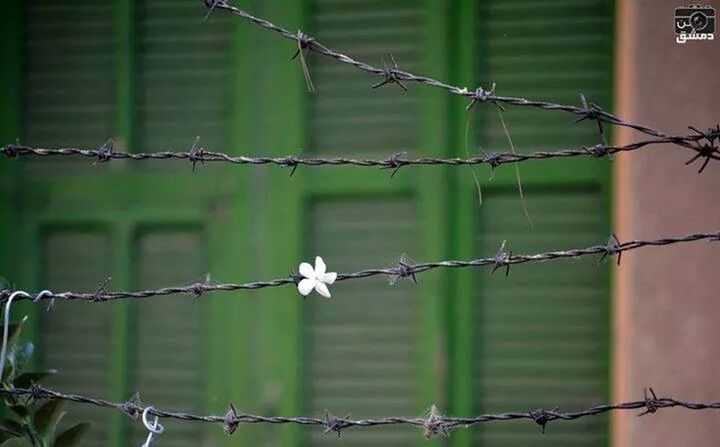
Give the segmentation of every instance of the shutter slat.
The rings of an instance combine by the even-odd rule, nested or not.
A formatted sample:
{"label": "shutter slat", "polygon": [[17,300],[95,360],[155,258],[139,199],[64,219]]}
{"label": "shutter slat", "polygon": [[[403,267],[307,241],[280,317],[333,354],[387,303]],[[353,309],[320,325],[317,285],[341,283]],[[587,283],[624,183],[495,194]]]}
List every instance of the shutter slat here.
{"label": "shutter slat", "polygon": [[[205,392],[203,366],[206,360],[204,355],[203,311],[206,301],[196,301],[186,296],[173,296],[133,302],[136,325],[135,363],[132,376],[132,390],[141,392],[141,397],[159,407],[186,409],[193,411],[203,411]],[[153,230],[140,233],[136,241],[138,284],[141,289],[167,286],[169,284],[187,284],[200,279],[204,271],[204,260],[202,240],[197,230]],[[162,422],[166,429],[162,439],[171,446],[196,446],[202,443],[202,427],[198,425],[184,424],[169,420]],[[148,431],[140,424],[132,424],[133,445],[143,443]]]}
{"label": "shutter slat", "polygon": [[[178,0],[160,2],[148,0],[139,2],[136,8],[137,49],[135,94],[136,132],[139,151],[178,150],[189,150],[196,137],[200,135],[202,146],[209,150],[229,151],[228,139],[230,100],[232,17],[226,14],[213,14],[212,24],[203,24],[201,18],[204,13],[202,6]],[[144,165],[142,169],[187,169],[186,162],[176,160],[154,165]]]}
{"label": "shutter slat", "polygon": [[[113,3],[95,4],[91,6],[78,2],[51,5],[39,0],[25,1],[26,29],[25,52],[26,58],[23,106],[24,115],[23,126],[24,143],[35,146],[46,147],[66,146],[97,148],[114,135],[115,109],[115,78],[113,44],[114,34]],[[79,169],[89,169],[90,164],[85,161],[59,157],[53,158],[44,157],[23,162],[25,168],[47,175],[72,172]]]}
{"label": "shutter slat", "polygon": [[[479,274],[480,289],[476,316],[474,348],[475,405],[477,413],[533,410],[539,408],[551,409],[557,406],[562,412],[582,409],[604,402],[607,388],[607,361],[605,348],[607,333],[607,297],[602,292],[604,279],[594,259],[584,258],[512,266],[509,279],[500,274]],[[592,190],[537,191],[530,188],[526,192],[532,206],[531,213],[535,220],[535,230],[529,231],[516,192],[495,191],[487,195],[480,210],[481,216],[476,242],[478,253],[490,253],[497,250],[502,240],[508,240],[507,249],[517,253],[530,253],[586,246],[597,243],[603,229],[603,211],[600,195]],[[600,421],[589,424],[555,424],[541,437],[535,425],[487,424],[473,430],[478,445],[493,445],[501,440],[507,446],[527,445],[530,437],[533,445],[562,445],[573,442],[586,446],[600,446],[606,443],[606,417],[599,416]]]}
{"label": "shutter slat", "polygon": [[[63,302],[57,304],[52,312],[40,312],[42,329],[40,337],[43,369],[58,369],[58,374],[46,380],[47,386],[64,392],[103,397],[108,395],[111,353],[110,335],[113,311],[116,307],[115,303],[107,303],[98,306],[82,302]],[[43,234],[43,284],[53,291],[94,291],[100,281],[112,271],[112,255],[110,239],[103,231],[69,230],[49,230]],[[86,421],[94,423],[84,442],[88,445],[108,445],[110,415],[87,405],[69,403],[66,415],[58,432],[77,422]]]}
{"label": "shutter slat", "polygon": [[[338,283],[331,286],[332,299],[328,301],[314,294],[307,298],[305,303],[306,363],[306,409],[312,414],[321,414],[324,409],[344,414],[350,411],[355,418],[380,417],[390,414],[413,415],[418,384],[416,371],[418,335],[416,329],[417,307],[413,298],[415,289],[405,282],[390,287],[386,278],[368,278],[363,281]],[[398,254],[415,247],[415,208],[410,199],[368,200],[347,200],[315,201],[310,213],[312,233],[309,257],[319,253],[332,271],[355,271],[383,259],[390,263]],[[355,445],[367,445],[372,442],[387,445],[396,442],[408,443],[416,439],[417,433],[410,429],[359,431],[342,440]],[[310,434],[310,445],[335,444],[332,438],[314,430]]]}
{"label": "shutter slat", "polygon": [[[418,90],[411,87],[406,94],[396,85],[388,85],[373,91],[370,86],[381,81],[383,77],[373,77],[350,67],[343,67],[335,61],[315,55],[309,55],[308,64],[317,93],[309,97],[310,115],[308,124],[310,128],[310,147],[314,152],[351,155],[392,153],[401,149],[411,151],[419,147],[420,104]],[[310,2],[310,24],[312,35],[325,45],[375,65],[382,66],[383,59],[390,63],[387,53],[391,53],[401,69],[415,71],[420,67],[423,55],[422,41],[427,19],[422,5],[408,0],[396,0],[389,2],[339,2],[315,0]]]}

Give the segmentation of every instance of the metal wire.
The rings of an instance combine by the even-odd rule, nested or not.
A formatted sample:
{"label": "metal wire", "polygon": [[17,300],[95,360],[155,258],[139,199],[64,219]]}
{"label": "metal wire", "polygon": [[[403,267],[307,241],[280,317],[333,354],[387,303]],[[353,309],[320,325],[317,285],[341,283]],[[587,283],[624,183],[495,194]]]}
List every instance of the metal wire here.
{"label": "metal wire", "polygon": [[[426,76],[422,76],[398,69],[397,65],[378,67],[358,60],[346,54],[333,50],[321,43],[318,39],[300,31],[294,33],[267,20],[253,15],[239,8],[229,5],[226,0],[200,0],[211,11],[224,11],[279,34],[287,39],[295,41],[297,45],[307,51],[322,55],[370,74],[383,77],[383,81],[373,87],[395,82],[405,88],[402,82],[409,82],[421,84],[445,90],[451,94],[464,97],[470,100],[469,108],[479,102],[484,103],[488,102],[498,106],[507,105],[530,107],[546,110],[557,110],[580,116],[579,120],[586,119],[597,121],[600,133],[603,137],[602,123],[631,128],[645,134],[662,138],[678,138],[647,126],[624,120],[603,110],[597,104],[589,103],[581,93],[581,106],[568,105],[516,97],[494,95],[495,85],[488,90],[481,88],[471,90],[465,87],[461,88]],[[720,126],[702,135],[684,137],[678,144],[688,145],[708,136],[712,137],[710,144],[713,148],[709,153],[718,155],[718,147],[712,143],[713,139],[720,138]]]}
{"label": "metal wire", "polygon": [[494,414],[483,414],[472,417],[449,417],[441,415],[434,405],[426,417],[389,417],[378,419],[352,419],[348,416],[342,418],[333,416],[326,410],[325,417],[298,417],[264,416],[239,412],[232,404],[226,415],[202,415],[185,412],[160,410],[151,405],[143,406],[137,397],[128,402],[120,403],[74,394],[67,394],[35,384],[30,388],[2,389],[0,394],[20,396],[38,400],[58,399],[120,411],[134,420],[138,420],[142,414],[178,420],[221,424],[230,436],[241,424],[291,424],[307,426],[322,426],[326,434],[333,432],[339,435],[341,430],[347,428],[368,428],[372,427],[406,425],[422,428],[426,437],[437,435],[447,435],[450,429],[465,428],[482,423],[518,420],[530,420],[541,426],[544,433],[546,424],[557,420],[570,421],[615,411],[624,411],[644,409],[639,415],[651,414],[661,409],[677,407],[692,410],[720,409],[720,402],[701,403],[684,401],[667,397],[658,398],[652,388],[646,389],[644,399],[615,404],[598,405],[582,410],[570,412],[559,412],[556,408],[551,410],[539,409],[522,412],[509,412]]}
{"label": "metal wire", "polygon": [[[524,154],[508,152],[487,154],[481,157],[461,158],[448,158],[426,157],[410,159],[402,157],[403,153],[397,153],[385,159],[363,159],[339,157],[321,158],[316,157],[306,158],[293,156],[277,157],[262,157],[232,156],[225,153],[209,151],[197,146],[197,141],[189,151],[167,151],[147,153],[138,153],[108,150],[108,144],[96,149],[66,148],[45,148],[11,144],[0,148],[0,152],[11,158],[23,156],[49,157],[68,156],[92,158],[104,162],[124,159],[136,161],[178,159],[191,161],[194,170],[197,162],[216,162],[243,165],[264,165],[268,164],[295,169],[299,166],[343,166],[376,167],[382,169],[392,169],[393,175],[403,166],[424,165],[447,165],[451,166],[487,164],[494,168],[504,164],[547,159],[589,156],[598,158],[607,157],[620,152],[631,152],[654,144],[675,144],[687,137],[681,136],[645,140],[625,145],[599,145],[577,149],[568,149],[553,151],[540,151]],[[699,154],[703,153],[700,147],[680,145]],[[720,156],[711,153],[710,158],[720,161]]]}
{"label": "metal wire", "polygon": [[[377,276],[388,276],[394,278],[414,278],[420,273],[439,268],[459,268],[493,266],[492,272],[503,267],[508,275],[511,265],[601,254],[600,261],[611,255],[618,255],[618,261],[623,252],[649,246],[661,246],[703,240],[720,240],[720,231],[706,233],[698,233],[677,237],[669,237],[650,240],[634,240],[622,243],[613,235],[605,245],[597,245],[585,248],[556,251],[535,254],[515,255],[502,249],[495,256],[467,261],[455,260],[414,264],[400,262],[396,267],[368,269],[352,273],[341,273],[337,275],[336,281],[352,280]],[[78,300],[102,302],[128,298],[144,298],[182,293],[199,297],[209,292],[224,291],[249,290],[282,286],[290,284],[296,285],[302,278],[301,274],[295,273],[290,276],[269,281],[262,281],[239,284],[222,284],[198,283],[187,286],[171,287],[130,292],[108,292],[105,286],[106,282],[93,293],[64,292],[43,294],[39,299]],[[0,299],[5,299],[13,292],[7,290],[0,292]],[[18,296],[18,300],[28,298]]]}

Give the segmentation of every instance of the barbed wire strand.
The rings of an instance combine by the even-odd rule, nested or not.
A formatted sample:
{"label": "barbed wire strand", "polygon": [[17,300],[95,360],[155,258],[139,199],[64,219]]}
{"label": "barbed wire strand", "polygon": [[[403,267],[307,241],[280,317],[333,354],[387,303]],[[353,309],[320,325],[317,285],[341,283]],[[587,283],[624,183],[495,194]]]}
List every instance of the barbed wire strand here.
{"label": "barbed wire strand", "polygon": [[640,416],[654,413],[660,409],[677,407],[692,410],[720,409],[720,402],[701,403],[684,401],[667,397],[658,398],[652,388],[646,389],[643,400],[631,401],[622,403],[597,405],[583,410],[570,412],[559,412],[557,408],[550,410],[540,409],[523,412],[509,412],[493,414],[483,414],[472,417],[449,417],[441,415],[434,405],[426,417],[389,417],[378,419],[351,419],[349,415],[341,418],[332,415],[326,411],[324,417],[298,417],[264,416],[239,412],[234,405],[230,404],[230,410],[224,415],[201,415],[185,412],[161,410],[151,405],[143,406],[138,396],[125,403],[121,403],[75,394],[68,394],[35,384],[31,388],[0,389],[0,394],[26,397],[37,400],[58,399],[120,411],[132,419],[137,421],[142,415],[146,418],[150,415],[160,418],[222,424],[226,433],[230,435],[242,424],[290,424],[325,427],[325,433],[333,432],[339,434],[342,429],[353,427],[362,428],[396,425],[408,425],[423,428],[426,437],[442,434],[447,435],[450,429],[465,428],[481,423],[517,420],[530,420],[541,426],[544,433],[546,424],[557,420],[570,421],[615,411],[626,411],[644,409]]}
{"label": "barbed wire strand", "polygon": [[[334,166],[349,165],[363,167],[376,167],[382,169],[392,169],[394,174],[403,166],[424,165],[447,165],[451,166],[488,164],[493,168],[506,164],[548,159],[589,156],[598,158],[610,156],[617,153],[635,151],[651,145],[676,144],[676,137],[667,137],[646,140],[624,145],[598,145],[576,149],[566,149],[554,151],[538,151],[524,154],[511,152],[495,153],[486,153],[481,157],[459,158],[440,158],[436,157],[404,158],[402,151],[384,159],[334,157],[325,158],[319,157],[304,158],[295,156],[275,157],[260,157],[234,156],[221,152],[208,151],[199,146],[197,139],[189,151],[166,151],[146,153],[137,153],[111,150],[107,148],[112,144],[106,143],[95,149],[86,149],[69,147],[63,148],[46,148],[12,144],[0,148],[0,152],[11,158],[23,156],[52,157],[64,156],[92,158],[102,162],[125,159],[134,161],[178,159],[191,161],[194,170],[197,162],[216,162],[243,165],[264,165],[268,164],[295,169],[299,166]],[[695,158],[703,153],[703,148],[682,146],[696,152]],[[720,155],[709,154],[710,159],[720,160]]]}
{"label": "barbed wire strand", "polygon": [[[651,240],[634,240],[620,243],[614,234],[605,245],[597,245],[585,248],[560,251],[553,251],[535,254],[515,255],[505,250],[505,242],[496,256],[467,261],[453,260],[413,264],[400,261],[396,267],[368,269],[352,273],[341,273],[337,275],[336,281],[352,280],[377,276],[387,276],[395,278],[414,278],[420,273],[439,268],[460,268],[493,266],[492,273],[500,268],[505,269],[507,276],[511,265],[593,255],[602,255],[598,262],[609,256],[617,255],[618,263],[623,252],[649,246],[661,246],[703,240],[720,240],[720,231],[691,234],[679,237],[670,237]],[[93,293],[79,293],[75,292],[49,293],[40,296],[33,301],[45,299],[72,300],[82,300],[96,302],[104,302],[118,299],[133,298],[137,299],[175,294],[191,294],[198,298],[209,292],[224,291],[252,290],[298,283],[303,277],[298,273],[292,273],[289,277],[241,284],[211,284],[207,281],[186,286],[168,287],[158,289],[129,292],[108,292],[104,286],[100,287]],[[9,290],[0,292],[0,299],[5,299],[13,292]],[[30,298],[22,296],[17,300]]]}
{"label": "barbed wire strand", "polygon": [[[307,51],[322,55],[370,74],[384,77],[384,81],[373,86],[374,88],[383,84],[395,83],[406,89],[402,82],[413,82],[445,90],[451,94],[464,97],[471,100],[469,108],[479,102],[488,102],[498,105],[502,104],[538,108],[544,110],[555,110],[569,113],[596,121],[602,130],[601,122],[623,127],[627,127],[648,135],[664,138],[675,138],[677,144],[690,146],[690,142],[702,139],[704,135],[673,136],[647,126],[627,121],[601,109],[597,104],[588,103],[584,96],[580,94],[582,106],[576,106],[522,98],[495,95],[494,86],[488,90],[478,88],[473,91],[465,87],[461,88],[426,76],[420,76],[398,69],[396,65],[379,67],[355,59],[350,56],[331,49],[313,37],[300,31],[294,33],[267,20],[253,15],[243,10],[228,4],[227,0],[200,0],[211,11],[225,11],[281,35],[287,39],[295,41],[299,46]],[[720,126],[716,129],[710,129],[709,134],[720,139]],[[718,152],[718,147],[714,146],[713,152]]]}

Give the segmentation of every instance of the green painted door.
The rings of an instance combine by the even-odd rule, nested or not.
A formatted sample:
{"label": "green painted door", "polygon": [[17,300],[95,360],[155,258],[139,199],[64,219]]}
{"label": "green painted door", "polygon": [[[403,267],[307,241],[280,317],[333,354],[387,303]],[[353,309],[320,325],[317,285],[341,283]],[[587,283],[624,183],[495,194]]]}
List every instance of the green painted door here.
{"label": "green painted door", "polygon": [[[503,269],[492,276],[486,272],[460,273],[455,311],[458,324],[455,333],[455,410],[472,414],[559,408],[562,412],[581,409],[608,401],[608,351],[609,303],[608,266],[586,259],[515,265],[506,279]],[[581,104],[579,93],[610,110],[611,103],[612,5],[606,1],[582,2],[538,2],[516,0],[508,1],[465,2],[461,14],[461,37],[475,52],[463,52],[459,81],[488,88],[495,82],[498,95],[523,97],[565,104]],[[476,187],[470,174],[460,175],[459,231],[455,246],[459,257],[492,257],[506,240],[506,249],[518,254],[583,247],[600,243],[609,236],[609,160],[589,158],[532,162],[518,165],[531,225],[523,210],[514,165],[504,165],[493,172],[487,166],[477,170],[483,193],[482,206],[478,202]],[[510,106],[502,115],[515,151],[522,152],[592,146],[602,141],[594,122],[574,123],[574,115]],[[567,445],[606,446],[608,437],[608,419],[601,417],[571,423],[550,423],[544,436],[539,426],[527,421],[482,425],[459,437],[457,445]],[[492,104],[476,105],[469,130],[473,154],[480,145],[486,153],[510,151],[510,144],[498,112]],[[465,114],[460,112],[456,118],[458,133],[465,132]]]}
{"label": "green painted door", "polygon": [[[243,144],[231,122],[243,108],[235,95],[243,92],[229,73],[240,61],[236,56],[236,30],[229,17],[215,19],[211,27],[200,24],[204,9],[198,2],[176,1],[158,3],[149,1],[84,2],[39,0],[15,3],[23,32],[16,63],[22,68],[17,107],[21,120],[3,136],[41,147],[98,147],[112,137],[115,149],[135,151],[187,150],[199,134],[204,147],[223,150]],[[114,161],[105,164],[86,159],[27,159],[13,162],[6,172],[13,177],[15,192],[8,217],[15,232],[11,247],[16,261],[11,278],[21,289],[94,292],[107,277],[112,277],[107,290],[147,289],[205,281],[234,280],[243,271],[244,225],[243,171],[204,165],[193,175],[190,163],[137,164]],[[175,296],[112,303],[58,302],[50,313],[32,308],[41,366],[60,370],[48,384],[60,390],[121,401],[129,400],[135,391],[141,391],[141,399],[156,406],[202,412],[223,412],[230,393],[244,386],[241,373],[230,386],[227,377],[234,372],[228,349],[236,355],[243,348],[224,343],[231,329],[225,320],[241,324],[242,317],[231,319],[239,308],[230,293],[220,300]],[[140,445],[148,431],[119,413],[72,405],[65,423],[85,419],[95,423],[86,445]],[[224,437],[218,428],[166,420],[162,443],[179,446],[213,445]]]}

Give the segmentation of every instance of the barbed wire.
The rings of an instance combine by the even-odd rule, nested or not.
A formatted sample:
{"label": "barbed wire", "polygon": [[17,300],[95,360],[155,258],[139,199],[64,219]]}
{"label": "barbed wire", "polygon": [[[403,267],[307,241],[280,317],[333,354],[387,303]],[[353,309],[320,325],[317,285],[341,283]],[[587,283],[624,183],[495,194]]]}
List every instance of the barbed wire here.
{"label": "barbed wire", "polygon": [[[352,273],[337,273],[336,281],[352,280],[377,276],[387,276],[395,279],[408,278],[417,283],[416,276],[427,271],[440,268],[460,268],[492,266],[491,273],[502,268],[507,276],[512,265],[566,258],[574,258],[591,255],[601,255],[598,264],[608,256],[617,255],[618,266],[623,252],[649,246],[661,246],[709,239],[720,241],[720,231],[705,233],[698,233],[677,237],[670,237],[651,240],[634,240],[622,243],[613,234],[605,245],[597,245],[585,248],[560,251],[553,251],[535,254],[513,255],[511,251],[505,251],[505,241],[497,254],[492,257],[467,261],[453,260],[413,264],[402,260],[395,267],[368,269]],[[247,290],[253,290],[290,284],[297,285],[304,277],[298,273],[291,272],[290,276],[269,281],[262,281],[239,284],[230,283],[224,284],[212,284],[208,281],[187,286],[167,287],[158,289],[127,292],[110,292],[106,290],[107,280],[93,293],[81,293],[75,292],[49,293],[45,290],[43,295],[35,297],[21,296],[17,300],[82,300],[96,302],[102,302],[130,298],[136,299],[175,294],[191,294],[198,298],[209,292]],[[12,294],[11,290],[0,291],[0,299],[5,300]]]}
{"label": "barbed wire", "polygon": [[[221,152],[208,151],[198,145],[197,139],[189,151],[166,151],[146,153],[135,153],[114,150],[111,139],[97,149],[85,149],[69,147],[63,148],[46,148],[12,144],[0,148],[0,152],[11,158],[23,156],[51,157],[68,156],[92,158],[99,162],[127,159],[136,161],[177,159],[191,161],[194,172],[197,163],[218,162],[241,165],[274,165],[292,168],[291,175],[298,166],[343,166],[376,167],[382,169],[392,169],[392,176],[403,166],[426,165],[435,166],[440,165],[453,166],[486,164],[494,168],[504,164],[558,158],[589,156],[597,158],[608,157],[617,153],[634,151],[656,144],[677,144],[679,136],[645,140],[623,145],[598,145],[576,149],[566,149],[554,151],[540,151],[524,154],[511,152],[487,153],[481,157],[459,158],[441,158],[435,157],[405,158],[405,152],[396,153],[386,159],[331,157],[327,158],[287,156],[283,157],[260,157],[234,156]],[[694,161],[703,151],[702,147],[680,145],[697,153],[690,161]],[[720,156],[711,153],[708,158],[720,160]]]}
{"label": "barbed wire", "polygon": [[530,420],[541,426],[543,434],[548,423],[558,420],[570,421],[615,411],[645,410],[638,415],[652,414],[661,409],[677,407],[692,410],[720,409],[720,402],[701,403],[684,401],[667,397],[658,398],[652,388],[644,389],[644,399],[615,404],[604,404],[573,412],[559,412],[557,408],[532,410],[524,412],[509,412],[493,414],[483,414],[472,417],[450,417],[442,415],[434,404],[424,417],[389,417],[377,419],[352,419],[349,414],[344,417],[337,417],[325,410],[325,417],[298,417],[264,416],[240,412],[232,403],[226,415],[201,415],[185,412],[161,410],[151,405],[143,405],[137,393],[130,401],[122,403],[75,394],[68,394],[35,384],[31,388],[0,389],[0,394],[20,396],[38,400],[58,399],[120,411],[136,422],[142,414],[178,420],[222,424],[226,434],[232,435],[241,424],[289,424],[324,427],[324,434],[335,433],[340,437],[341,431],[346,428],[367,428],[371,427],[407,425],[422,428],[427,439],[436,435],[448,435],[450,429],[467,428],[481,423],[520,420]]}
{"label": "barbed wire", "polygon": [[388,84],[397,84],[406,90],[404,82],[413,82],[445,90],[451,94],[464,97],[470,100],[468,110],[478,103],[491,103],[502,109],[502,105],[522,106],[567,112],[580,117],[577,121],[588,120],[596,121],[600,135],[604,141],[603,123],[629,128],[654,137],[677,139],[676,144],[691,146],[693,142],[704,139],[709,140],[709,148],[704,148],[704,155],[719,155],[720,150],[713,140],[720,139],[720,125],[703,132],[691,127],[696,134],[682,137],[673,136],[644,125],[624,120],[604,110],[595,103],[588,102],[584,95],[580,94],[581,106],[576,106],[509,96],[500,96],[495,94],[495,84],[489,89],[478,88],[473,90],[452,85],[427,76],[421,76],[399,69],[395,63],[381,67],[357,60],[348,55],[331,49],[313,37],[299,30],[294,33],[267,20],[253,15],[243,10],[228,4],[227,0],[200,0],[209,9],[205,19],[216,10],[225,11],[279,34],[288,39],[296,42],[298,50],[313,52],[351,66],[364,72],[383,77],[383,81],[371,87],[375,88]]}

